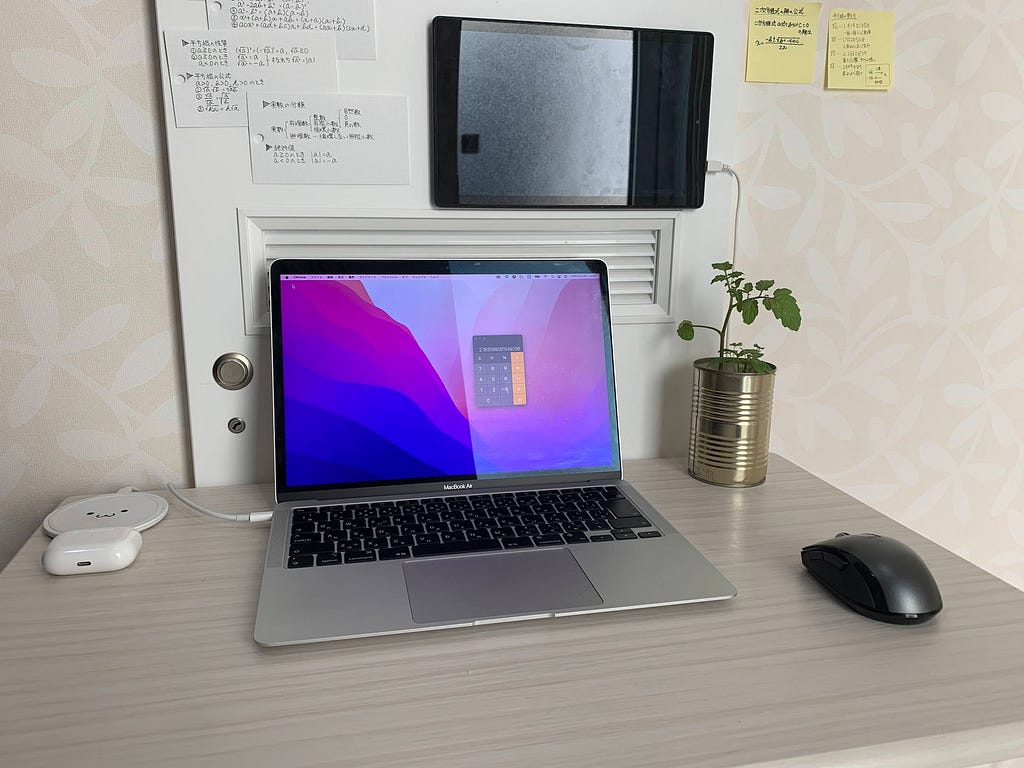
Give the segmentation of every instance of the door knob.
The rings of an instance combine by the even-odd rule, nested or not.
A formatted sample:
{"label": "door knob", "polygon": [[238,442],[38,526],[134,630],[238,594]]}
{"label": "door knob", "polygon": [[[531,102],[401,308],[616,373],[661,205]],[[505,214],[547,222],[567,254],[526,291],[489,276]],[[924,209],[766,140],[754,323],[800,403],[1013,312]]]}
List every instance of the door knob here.
{"label": "door knob", "polygon": [[245,355],[235,352],[222,354],[213,364],[213,377],[217,384],[226,390],[240,390],[249,384],[253,377],[253,366],[251,362]]}

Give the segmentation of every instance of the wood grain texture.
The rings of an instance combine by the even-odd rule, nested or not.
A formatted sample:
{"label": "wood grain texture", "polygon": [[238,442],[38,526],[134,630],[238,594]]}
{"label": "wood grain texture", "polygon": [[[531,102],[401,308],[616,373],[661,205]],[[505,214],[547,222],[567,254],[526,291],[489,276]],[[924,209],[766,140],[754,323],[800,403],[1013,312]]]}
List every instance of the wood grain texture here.
{"label": "wood grain texture", "polygon": [[[168,518],[146,533],[139,561],[121,573],[74,577],[48,577],[38,561],[49,539],[38,531],[0,576],[0,753],[4,766],[329,766],[710,766],[967,766],[1024,755],[1024,594],[773,455],[766,485],[737,491],[699,484],[672,460],[633,461],[625,474],[740,590],[733,601],[274,649],[260,648],[251,640],[267,527],[218,522],[192,512],[172,500]],[[946,606],[933,622],[913,628],[872,622],[834,603],[802,569],[798,550],[842,530],[893,535],[910,544],[930,564]],[[273,503],[270,487],[190,491],[199,502],[224,511],[264,511]]]}

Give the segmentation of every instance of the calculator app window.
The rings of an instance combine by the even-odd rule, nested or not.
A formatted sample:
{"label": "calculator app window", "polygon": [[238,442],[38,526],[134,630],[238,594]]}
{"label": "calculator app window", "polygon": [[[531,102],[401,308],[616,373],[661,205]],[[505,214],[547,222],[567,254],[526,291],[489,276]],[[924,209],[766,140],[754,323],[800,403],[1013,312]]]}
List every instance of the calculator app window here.
{"label": "calculator app window", "polygon": [[523,406],[527,404],[524,349],[522,335],[481,335],[473,337],[474,381],[475,403],[479,407]]}

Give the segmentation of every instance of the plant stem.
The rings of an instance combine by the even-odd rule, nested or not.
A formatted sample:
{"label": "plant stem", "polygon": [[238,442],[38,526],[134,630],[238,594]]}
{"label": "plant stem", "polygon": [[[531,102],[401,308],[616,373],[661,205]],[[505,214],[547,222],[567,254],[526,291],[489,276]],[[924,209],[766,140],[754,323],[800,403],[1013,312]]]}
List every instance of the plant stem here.
{"label": "plant stem", "polygon": [[726,335],[730,317],[736,305],[735,303],[735,299],[730,293],[730,300],[723,324],[720,330],[714,329],[718,332],[720,341],[719,356],[721,357],[725,357],[726,351]]}

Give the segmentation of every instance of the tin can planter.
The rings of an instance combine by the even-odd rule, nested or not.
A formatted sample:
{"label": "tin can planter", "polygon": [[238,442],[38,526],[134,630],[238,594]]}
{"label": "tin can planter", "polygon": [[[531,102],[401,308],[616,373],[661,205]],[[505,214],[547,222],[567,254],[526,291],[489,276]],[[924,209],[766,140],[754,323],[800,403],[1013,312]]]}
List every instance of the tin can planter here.
{"label": "tin can planter", "polygon": [[768,373],[740,372],[737,364],[714,358],[703,358],[694,361],[693,395],[688,460],[688,473],[702,482],[731,487],[747,487],[762,484],[766,478],[775,369],[772,364]]}

